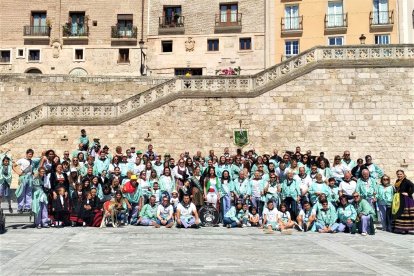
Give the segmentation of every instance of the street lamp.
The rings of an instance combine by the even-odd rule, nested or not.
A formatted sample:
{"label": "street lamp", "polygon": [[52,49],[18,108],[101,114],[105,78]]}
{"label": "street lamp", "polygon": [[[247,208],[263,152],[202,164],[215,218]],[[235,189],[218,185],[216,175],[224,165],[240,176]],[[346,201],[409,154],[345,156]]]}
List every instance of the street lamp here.
{"label": "street lamp", "polygon": [[361,34],[360,38],[359,36],[360,44],[364,45],[362,44],[366,44],[365,43],[366,38],[364,34]]}
{"label": "street lamp", "polygon": [[139,42],[139,45],[141,53],[141,57],[140,72],[141,76],[145,75],[146,71],[145,73],[145,63],[146,55],[143,51],[145,42],[144,42],[142,38]]}

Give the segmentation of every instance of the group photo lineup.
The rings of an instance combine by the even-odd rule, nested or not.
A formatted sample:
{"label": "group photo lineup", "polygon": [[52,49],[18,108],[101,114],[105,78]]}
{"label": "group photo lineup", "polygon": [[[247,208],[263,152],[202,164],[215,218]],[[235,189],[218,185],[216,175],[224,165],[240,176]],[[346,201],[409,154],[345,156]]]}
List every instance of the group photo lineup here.
{"label": "group photo lineup", "polygon": [[405,234],[414,230],[414,185],[405,175],[403,169],[392,172],[395,182],[391,182],[391,173],[387,174],[377,165],[369,154],[361,158],[352,159],[351,151],[347,150],[329,160],[322,152],[313,156],[311,151],[302,152],[300,146],[279,156],[277,148],[270,154],[257,154],[253,148],[243,152],[240,148],[232,154],[227,147],[220,154],[212,150],[204,154],[200,151],[193,153],[185,152],[175,157],[167,153],[157,153],[151,144],[144,150],[138,150],[134,147],[119,146],[111,150],[97,138],[90,141],[85,129],[81,129],[78,149],[64,151],[60,157],[52,148],[36,154],[29,148],[21,158],[12,159],[7,152],[1,154],[0,181],[0,196],[8,200],[10,213],[14,212],[10,200],[11,193],[12,169],[19,177],[16,193],[19,213],[30,212],[34,213],[34,226],[39,229],[53,227],[114,227],[130,225],[137,226],[196,228],[205,226],[244,227],[256,227],[268,233],[275,231],[287,234],[297,231],[327,233],[343,232],[353,234],[374,235],[376,231],[375,222],[380,222],[382,231]]}

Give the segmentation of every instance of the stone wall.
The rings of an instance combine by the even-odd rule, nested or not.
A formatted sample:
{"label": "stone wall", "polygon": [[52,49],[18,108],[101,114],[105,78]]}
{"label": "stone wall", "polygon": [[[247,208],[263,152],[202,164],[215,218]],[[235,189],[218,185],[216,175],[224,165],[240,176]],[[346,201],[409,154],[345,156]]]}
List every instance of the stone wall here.
{"label": "stone wall", "polygon": [[[177,100],[116,126],[89,126],[85,128],[91,137],[100,137],[103,144],[107,144],[113,150],[118,144],[127,147],[133,145],[140,149],[144,149],[148,143],[145,139],[149,135],[157,153],[169,152],[175,156],[187,149],[192,154],[199,148],[206,154],[209,149],[215,149],[218,155],[228,145],[234,152],[236,148],[233,143],[233,131],[239,128],[239,120],[242,120],[242,128],[249,130],[250,143],[245,149],[254,148],[260,153],[270,153],[275,147],[281,151],[292,150],[297,146],[301,146],[303,150],[311,149],[314,154],[322,150],[331,161],[336,154],[341,155],[344,150],[350,150],[352,159],[371,154],[374,160],[394,179],[396,170],[400,168],[404,158],[409,167],[402,167],[408,175],[413,176],[414,155],[414,140],[412,135],[414,126],[414,68],[352,68],[348,69],[319,69],[280,86],[255,98],[185,99]],[[44,126],[2,145],[0,149],[11,149],[15,158],[22,156],[27,148],[32,147],[38,155],[43,149],[54,148],[60,155],[65,149],[72,150],[76,148],[80,127],[76,126]],[[68,136],[68,141],[60,140],[64,136]]]}
{"label": "stone wall", "polygon": [[0,110],[3,111],[0,117],[0,122],[2,122],[43,103],[75,103],[79,102],[106,103],[111,103],[120,101],[146,90],[155,85],[168,80],[162,78],[120,77],[101,76],[91,77],[76,77],[67,75],[45,76],[40,75],[38,76],[5,74],[0,76]]}

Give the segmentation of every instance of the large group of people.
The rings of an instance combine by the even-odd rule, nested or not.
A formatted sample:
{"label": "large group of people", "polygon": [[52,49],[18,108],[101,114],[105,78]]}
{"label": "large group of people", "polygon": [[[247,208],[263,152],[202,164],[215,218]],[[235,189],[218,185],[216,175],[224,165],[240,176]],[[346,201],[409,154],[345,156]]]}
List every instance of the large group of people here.
{"label": "large group of people", "polygon": [[0,153],[0,200],[7,199],[10,212],[13,212],[10,199],[10,186],[12,182],[12,170],[19,175],[19,184],[16,193],[19,213],[32,212],[35,218],[35,227],[40,228],[72,226],[89,226],[96,227],[130,225],[161,227],[197,228],[207,225],[209,220],[200,210],[207,205],[217,211],[217,221],[226,227],[259,227],[269,233],[276,231],[290,234],[293,230],[325,233],[347,232],[373,235],[375,231],[374,223],[380,220],[383,231],[405,233],[414,230],[414,186],[401,169],[396,172],[397,181],[392,184],[389,176],[375,163],[370,155],[353,160],[349,151],[345,151],[342,156],[336,155],[331,163],[322,151],[317,157],[310,152],[302,153],[300,146],[279,156],[277,149],[271,154],[258,155],[253,149],[243,152],[240,148],[232,155],[227,147],[219,156],[212,149],[205,157],[199,150],[192,158],[188,152],[183,153],[176,159],[166,152],[163,156],[156,153],[151,144],[144,153],[132,146],[124,151],[120,145],[111,153],[108,146],[101,147],[100,140],[96,138],[90,141],[85,130],[81,130],[78,148],[74,152],[65,151],[60,158],[53,149],[46,150],[37,158],[33,149],[28,149],[23,158],[13,161],[8,151]]}

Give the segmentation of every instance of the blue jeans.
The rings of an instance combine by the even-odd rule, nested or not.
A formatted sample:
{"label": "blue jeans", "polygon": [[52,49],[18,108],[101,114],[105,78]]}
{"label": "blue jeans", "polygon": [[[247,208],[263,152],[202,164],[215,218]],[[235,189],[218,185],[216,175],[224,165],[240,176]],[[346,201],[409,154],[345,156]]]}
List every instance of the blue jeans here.
{"label": "blue jeans", "polygon": [[229,218],[225,217],[224,216],[223,223],[225,225],[231,225],[232,228],[234,228],[238,226],[237,222],[234,221]]}
{"label": "blue jeans", "polygon": [[224,216],[231,207],[231,200],[230,196],[226,195],[221,198],[221,215],[223,220]]}
{"label": "blue jeans", "polygon": [[383,205],[378,204],[378,205],[380,216],[382,226],[382,230],[384,231],[391,232],[392,230],[392,219],[391,206]]}

